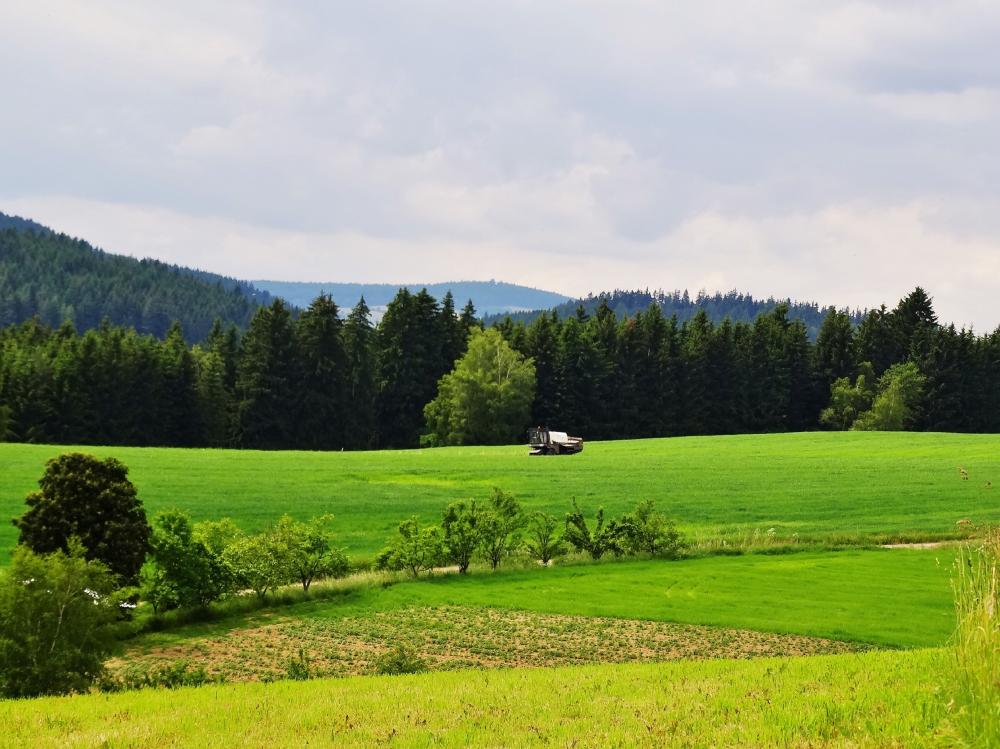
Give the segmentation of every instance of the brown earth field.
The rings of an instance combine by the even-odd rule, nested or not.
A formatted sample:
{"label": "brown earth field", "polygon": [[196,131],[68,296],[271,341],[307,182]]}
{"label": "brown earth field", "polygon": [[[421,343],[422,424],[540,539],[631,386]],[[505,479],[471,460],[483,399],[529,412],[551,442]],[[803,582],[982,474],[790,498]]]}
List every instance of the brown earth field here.
{"label": "brown earth field", "polygon": [[862,651],[867,646],[814,637],[637,620],[544,614],[517,611],[452,606],[411,608],[340,618],[301,618],[277,617],[248,627],[160,644],[137,642],[107,665],[112,675],[123,675],[130,670],[145,671],[186,661],[191,666],[204,668],[210,676],[227,681],[255,681],[286,677],[290,661],[306,656],[311,676],[346,676],[374,673],[377,657],[396,645],[411,645],[431,670],[556,666],[561,665],[832,654]]}

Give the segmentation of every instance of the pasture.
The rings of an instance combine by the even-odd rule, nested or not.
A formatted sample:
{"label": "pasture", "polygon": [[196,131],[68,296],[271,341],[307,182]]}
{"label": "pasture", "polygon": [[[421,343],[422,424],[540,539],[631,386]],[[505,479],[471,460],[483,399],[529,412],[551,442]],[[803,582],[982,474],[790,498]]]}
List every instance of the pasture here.
{"label": "pasture", "polygon": [[[428,521],[437,520],[443,507],[452,500],[486,495],[494,485],[514,493],[527,509],[541,509],[562,516],[574,496],[589,514],[602,505],[614,515],[647,498],[675,517],[689,537],[715,538],[773,529],[776,536],[818,540],[845,538],[929,538],[954,536],[957,521],[967,518],[977,523],[1000,520],[1000,497],[986,482],[1000,486],[1000,436],[914,433],[808,433],[800,434],[676,438],[590,443],[581,455],[557,458],[529,458],[525,446],[333,453],[100,447],[0,444],[0,514],[11,517],[22,513],[24,496],[34,488],[48,458],[75,449],[120,458],[127,466],[149,512],[171,507],[187,510],[197,519],[231,517],[247,530],[259,530],[285,512],[301,518],[333,512],[338,541],[354,557],[371,558],[402,519],[415,514]],[[16,540],[14,527],[0,522],[0,547],[11,548]],[[959,465],[969,473],[969,480],[960,480]]]}

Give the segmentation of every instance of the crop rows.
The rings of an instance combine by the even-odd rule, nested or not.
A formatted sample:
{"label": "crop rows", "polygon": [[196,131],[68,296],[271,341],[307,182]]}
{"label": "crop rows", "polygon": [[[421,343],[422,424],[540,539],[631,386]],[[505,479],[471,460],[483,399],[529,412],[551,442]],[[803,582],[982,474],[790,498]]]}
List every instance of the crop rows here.
{"label": "crop rows", "polygon": [[346,676],[373,673],[375,660],[390,647],[404,643],[414,648],[432,670],[566,665],[846,653],[862,649],[860,645],[813,637],[625,619],[556,615],[482,608],[448,606],[409,608],[348,617],[287,619],[222,634],[144,650],[137,646],[108,666],[114,672],[186,660],[227,681],[266,680],[283,677],[291,660],[306,655],[312,676]]}

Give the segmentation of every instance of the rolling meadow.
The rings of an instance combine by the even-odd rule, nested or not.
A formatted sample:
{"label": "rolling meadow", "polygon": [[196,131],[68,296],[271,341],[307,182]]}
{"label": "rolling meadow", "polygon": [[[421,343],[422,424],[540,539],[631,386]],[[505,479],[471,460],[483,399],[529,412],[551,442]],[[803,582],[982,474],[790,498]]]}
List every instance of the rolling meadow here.
{"label": "rolling meadow", "polygon": [[[199,519],[230,517],[247,530],[262,529],[286,511],[300,518],[333,512],[335,535],[354,560],[370,560],[402,519],[413,514],[432,522],[451,500],[485,496],[494,485],[514,493],[526,509],[563,514],[574,497],[590,515],[599,505],[616,514],[647,498],[669,513],[693,544],[685,559],[566,560],[546,569],[522,560],[494,572],[477,563],[466,576],[443,569],[414,581],[400,574],[367,572],[315,584],[309,593],[278,592],[262,605],[221,605],[204,621],[167,617],[120,643],[107,668],[118,675],[179,667],[202,670],[205,685],[0,703],[0,721],[12,728],[6,746],[252,746],[289,745],[288,735],[324,745],[462,746],[467,745],[900,747],[946,745],[951,731],[946,704],[955,616],[951,585],[958,539],[1000,518],[1000,505],[989,485],[1000,471],[998,436],[845,433],[663,439],[589,444],[580,456],[530,459],[522,447],[335,453],[84,448],[124,460],[149,512],[178,506]],[[49,457],[73,448],[1,444],[0,504],[13,517]],[[379,657],[399,645],[409,648],[429,673],[377,677]],[[885,542],[909,542],[913,548],[881,548]]]}

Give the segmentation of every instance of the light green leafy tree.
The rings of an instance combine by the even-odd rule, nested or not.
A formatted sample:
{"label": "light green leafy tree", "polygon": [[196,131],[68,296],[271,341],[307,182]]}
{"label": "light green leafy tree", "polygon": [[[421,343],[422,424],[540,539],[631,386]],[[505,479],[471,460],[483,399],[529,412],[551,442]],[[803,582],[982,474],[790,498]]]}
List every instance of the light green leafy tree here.
{"label": "light green leafy tree", "polygon": [[333,546],[328,527],[333,515],[325,515],[306,522],[298,521],[286,514],[277,523],[272,531],[278,546],[287,550],[288,575],[301,583],[304,591],[308,591],[311,584],[315,579],[327,577],[341,577],[347,574],[350,565],[344,551]]}
{"label": "light green leafy tree", "polygon": [[75,539],[69,539],[68,550],[40,555],[23,546],[16,547],[9,567],[0,576],[0,693],[8,697],[24,697],[86,690],[100,674],[113,645],[116,622],[128,591],[116,590],[115,577],[102,562],[86,559],[84,547]]}
{"label": "light green leafy tree", "polygon": [[484,513],[475,500],[469,502],[459,501],[449,504],[442,517],[443,545],[448,561],[458,566],[460,573],[466,574],[472,559],[482,542],[482,524]]}
{"label": "light green leafy tree", "polygon": [[525,517],[517,500],[510,494],[498,488],[494,488],[487,503],[483,518],[480,524],[483,552],[493,570],[497,569],[503,558],[512,553],[520,544],[520,532],[525,522]]}
{"label": "light green leafy tree", "polygon": [[141,589],[143,598],[151,603],[155,612],[177,607],[194,607],[205,606],[231,591],[233,582],[231,574],[221,558],[195,537],[190,517],[181,510],[167,510],[156,515],[150,543],[150,554],[141,571]]}
{"label": "light green leafy tree", "polygon": [[547,566],[553,559],[564,553],[565,549],[565,544],[558,532],[560,523],[555,516],[537,510],[529,516],[527,524],[525,545],[529,553],[543,565]]}
{"label": "light green leafy tree", "polygon": [[837,378],[831,385],[830,404],[820,413],[820,422],[828,428],[836,430],[847,430],[851,428],[859,415],[870,409],[876,394],[876,380],[871,364],[865,362],[853,385],[848,377]]}
{"label": "light green leafy tree", "polygon": [[442,530],[436,526],[421,527],[415,516],[399,524],[397,535],[392,538],[377,559],[377,565],[380,569],[407,570],[414,578],[424,571],[430,571],[445,558]]}
{"label": "light green leafy tree", "polygon": [[496,329],[482,330],[473,328],[470,334],[468,348],[451,373],[442,377],[438,384],[438,395],[423,409],[428,430],[421,440],[426,445],[505,444],[518,440],[530,419],[535,390],[535,371],[533,363],[514,350]]}
{"label": "light green leafy tree", "polygon": [[679,557],[685,548],[684,540],[674,524],[665,514],[656,510],[655,503],[651,500],[644,500],[638,504],[633,512],[625,514],[617,523],[617,529],[624,551],[631,553],[645,553],[662,558],[675,559]]}
{"label": "light green leafy tree", "polygon": [[923,395],[926,379],[914,362],[893,365],[879,379],[877,395],[870,410],[860,415],[852,428],[859,431],[901,431],[912,427]]}
{"label": "light green leafy tree", "polygon": [[222,557],[234,576],[238,586],[252,590],[260,599],[264,599],[269,591],[293,581],[290,561],[291,553],[286,543],[274,533],[264,533],[239,538],[225,548]]}

